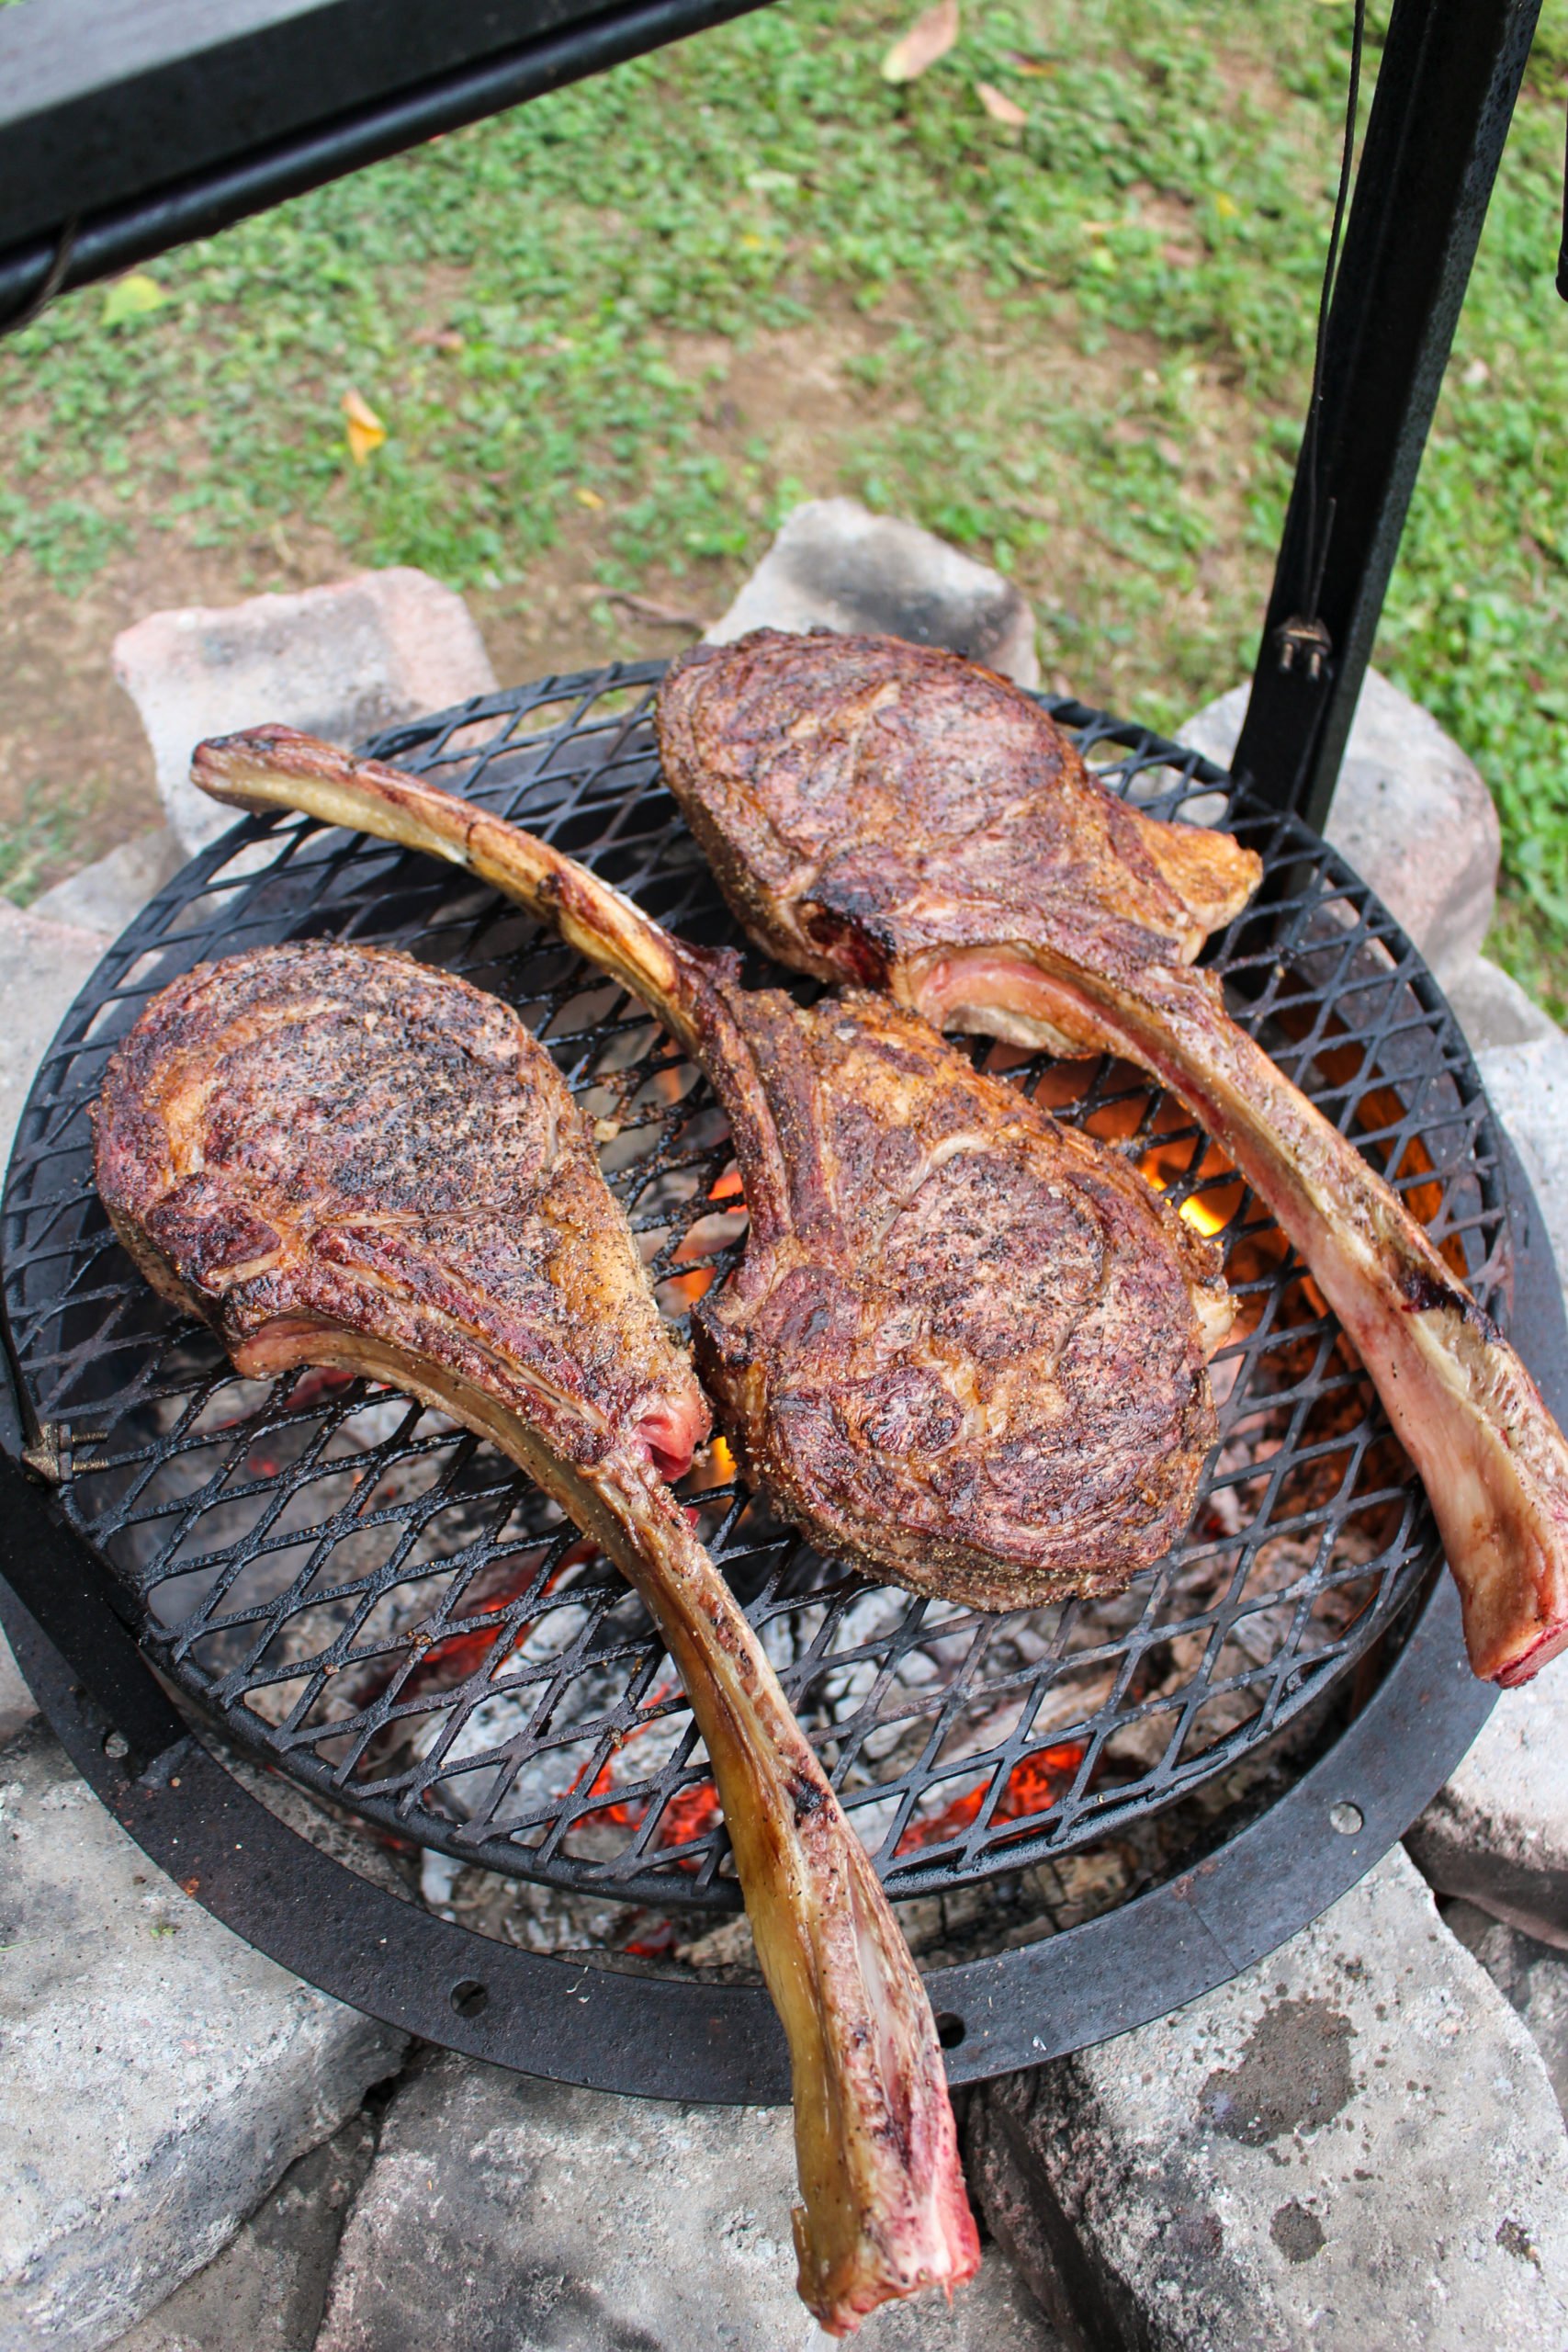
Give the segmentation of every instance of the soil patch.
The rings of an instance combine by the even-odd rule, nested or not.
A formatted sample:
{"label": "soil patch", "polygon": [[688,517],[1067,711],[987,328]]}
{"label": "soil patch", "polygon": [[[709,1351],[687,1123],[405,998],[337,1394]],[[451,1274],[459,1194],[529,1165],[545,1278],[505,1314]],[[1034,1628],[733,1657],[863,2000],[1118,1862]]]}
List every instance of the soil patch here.
{"label": "soil patch", "polygon": [[[671,364],[704,390],[694,450],[723,460],[739,483],[748,552],[648,567],[630,606],[609,598],[600,575],[614,553],[612,512],[570,512],[557,545],[518,581],[468,594],[498,675],[505,682],[674,651],[696,632],[650,609],[699,625],[722,613],[769,537],[774,503],[865,489],[869,456],[922,424],[917,371],[943,356],[939,329],[903,316],[896,299],[873,314],[819,288],[809,322],[737,341],[718,336],[673,337]],[[153,610],[321,585],[360,567],[327,524],[289,518],[245,538],[207,548],[157,517],[126,506],[132,539],[73,599],[21,559],[0,582],[0,830],[18,853],[0,886],[24,899],[161,820],[149,751],[132,705],[112,678],[111,648],[118,631]],[[1174,493],[1200,490],[1215,525],[1215,551],[1189,589],[1170,594],[1153,628],[1121,613],[1123,594],[1136,598],[1139,568],[1111,529],[1076,509],[1070,461],[1052,459],[1029,510],[1045,535],[1018,555],[1015,572],[1041,617],[1045,673],[1055,687],[1133,710],[1156,678],[1179,676],[1179,646],[1210,629],[1215,603],[1245,608],[1262,594],[1264,571],[1242,548],[1245,475],[1236,463],[1235,399],[1217,368],[1201,371],[1181,441],[1160,446]],[[1155,377],[1157,348],[1135,334],[1113,335],[1086,356],[1070,313],[1046,325],[1013,321],[976,285],[963,299],[962,350],[985,361],[995,403],[1039,418],[1043,392],[1050,409],[1096,422],[1110,446],[1146,447],[1154,428],[1137,421]],[[147,452],[150,478],[171,454]],[[1020,441],[1032,446],[1043,428],[1020,426]]]}

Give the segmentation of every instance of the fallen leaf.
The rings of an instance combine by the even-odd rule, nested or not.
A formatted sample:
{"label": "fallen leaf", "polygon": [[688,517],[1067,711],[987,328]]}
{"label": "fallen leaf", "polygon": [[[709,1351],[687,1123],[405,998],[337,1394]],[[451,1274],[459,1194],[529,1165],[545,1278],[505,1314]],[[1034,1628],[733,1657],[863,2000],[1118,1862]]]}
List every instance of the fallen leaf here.
{"label": "fallen leaf", "polygon": [[1002,54],[1006,62],[1013,70],[1029,77],[1046,77],[1057,74],[1058,66],[1055,61],[1041,59],[1012,51],[1004,51]]}
{"label": "fallen leaf", "polygon": [[165,289],[155,278],[146,273],[132,273],[110,284],[106,290],[102,318],[103,324],[112,329],[133,318],[147,314],[160,308],[168,299]]}
{"label": "fallen leaf", "polygon": [[1222,191],[1216,194],[1214,200],[1215,210],[1220,218],[1228,220],[1238,218],[1240,213],[1240,208],[1229,195]]}
{"label": "fallen leaf", "polygon": [[610,591],[605,598],[607,602],[622,609],[632,618],[658,628],[677,628],[699,636],[706,624],[701,616],[688,610],[676,608],[654,599],[631,592]]}
{"label": "fallen leaf", "polygon": [[882,77],[890,84],[907,84],[918,78],[954,46],[960,33],[960,0],[937,0],[886,52],[880,67]]}
{"label": "fallen leaf", "polygon": [[387,440],[387,428],[381,420],[355,389],[351,388],[344,393],[341,406],[345,421],[347,442],[352,458],[357,466],[366,463],[372,452]]}
{"label": "fallen leaf", "polygon": [[976,87],[985,111],[991,119],[1001,125],[1013,128],[1022,127],[1028,120],[1026,110],[988,83],[977,82]]}
{"label": "fallen leaf", "polygon": [[574,495],[579,503],[591,510],[602,510],[605,504],[602,495],[591,488],[584,486],[578,486],[574,492]]}

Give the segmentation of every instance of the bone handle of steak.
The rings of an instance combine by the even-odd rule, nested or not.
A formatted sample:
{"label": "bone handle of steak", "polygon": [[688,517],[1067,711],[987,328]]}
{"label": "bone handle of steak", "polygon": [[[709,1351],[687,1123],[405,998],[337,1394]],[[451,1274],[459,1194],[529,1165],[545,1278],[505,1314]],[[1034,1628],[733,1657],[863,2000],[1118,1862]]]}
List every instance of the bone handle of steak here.
{"label": "bone handle of steak", "polygon": [[788,1181],[774,1137],[756,1114],[754,1091],[744,1080],[750,1054],[713,973],[726,960],[673,938],[619,891],[539,839],[424,780],[377,762],[359,760],[323,741],[281,726],[267,726],[201,743],[193,754],[192,781],[215,799],[245,809],[286,808],[417,849],[472,872],[557,930],[569,945],[625,985],[652,1011],[709,1078],[728,1116],[743,1176],[749,1217],[760,1238],[782,1228],[787,1217]]}
{"label": "bone handle of steak", "polygon": [[1041,968],[1081,1028],[1085,1015],[1111,1048],[1145,1066],[1194,1112],[1274,1215],[1359,1352],[1400,1439],[1425,1484],[1461,1599],[1467,1651],[1476,1674],[1508,1687],[1526,1680],[1568,1644],[1568,1447],[1518,1357],[1489,1323],[1391,1189],[1223,1010],[1213,978],[1183,967],[1145,967],[1134,989],[1039,950]]}
{"label": "bone handle of steak", "polygon": [[791,2052],[795,2150],[803,2202],[793,2216],[802,2298],[829,2334],[843,2335],[886,2301],[969,2278],[980,2260],[977,2238],[966,2199],[941,2052],[924,1986],[860,1841],[847,1822],[750,1626],[665,1486],[636,1466],[561,1498],[604,1544],[647,1602],[678,1666],[714,1770],[763,1975],[784,2027]]}
{"label": "bone handle of steak", "polygon": [[267,726],[200,743],[192,756],[192,781],[219,801],[246,809],[289,808],[350,830],[366,831],[468,869],[556,928],[567,943],[630,989],[653,1010],[695,1058],[702,1055],[694,1006],[704,958],[667,933],[623,894],[536,837],[423,779],[379,763],[355,758],[333,745],[281,726]]}
{"label": "bone handle of steak", "polygon": [[848,1823],[747,1620],[640,1443],[622,1442],[590,1467],[564,1461],[525,1418],[424,1357],[415,1360],[316,1325],[248,1367],[274,1374],[285,1361],[342,1366],[411,1391],[498,1444],[614,1559],[649,1607],[678,1668],[713,1769],[762,1970],[791,2051],[796,2160],[803,2201],[794,2217],[801,2296],[826,2330],[843,2335],[886,2301],[966,2279],[979,2265],[978,2240],[966,2199],[941,2052],[924,1987],[859,1840]]}

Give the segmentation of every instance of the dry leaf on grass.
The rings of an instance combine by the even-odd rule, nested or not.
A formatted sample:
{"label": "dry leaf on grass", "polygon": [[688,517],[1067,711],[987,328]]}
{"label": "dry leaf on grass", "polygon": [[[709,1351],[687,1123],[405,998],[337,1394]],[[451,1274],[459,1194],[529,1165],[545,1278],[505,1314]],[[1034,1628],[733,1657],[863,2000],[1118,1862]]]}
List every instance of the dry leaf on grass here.
{"label": "dry leaf on grass", "polygon": [[162,306],[168,299],[165,290],[156,279],[145,273],[134,272],[110,283],[105,293],[101,322],[107,328],[118,327],[131,319],[150,313]]}
{"label": "dry leaf on grass", "polygon": [[881,64],[882,78],[892,84],[907,84],[916,79],[954,46],[960,31],[959,0],[937,0],[887,51]]}
{"label": "dry leaf on grass", "polygon": [[995,122],[1011,128],[1021,128],[1028,119],[1026,110],[988,83],[979,82],[975,86],[986,113]]}
{"label": "dry leaf on grass", "polygon": [[672,607],[655,599],[631,592],[610,591],[605,601],[626,613],[630,618],[656,628],[677,628],[699,636],[705,625],[701,616],[690,611]]}
{"label": "dry leaf on grass", "polygon": [[346,437],[351,455],[355,465],[364,465],[374,450],[384,443],[387,437],[387,427],[356,390],[351,388],[344,393],[341,406],[345,421]]}

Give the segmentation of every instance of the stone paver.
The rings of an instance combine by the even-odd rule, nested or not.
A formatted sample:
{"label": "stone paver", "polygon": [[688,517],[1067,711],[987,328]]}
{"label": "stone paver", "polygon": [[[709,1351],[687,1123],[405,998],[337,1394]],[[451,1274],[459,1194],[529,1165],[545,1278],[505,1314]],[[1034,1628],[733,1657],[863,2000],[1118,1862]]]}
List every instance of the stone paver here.
{"label": "stone paver", "polygon": [[37,1713],[36,1703],[21,1674],[4,1634],[0,1632],[0,1748],[4,1747],[12,1738]]}
{"label": "stone paver", "polygon": [[1546,1941],[1568,1950],[1568,1675],[1560,1660],[1521,1689],[1504,1692],[1466,1758],[1407,1836],[1406,1846],[1425,1877],[1444,1894],[1461,1896]]}
{"label": "stone paver", "polygon": [[1509,974],[1483,956],[1449,983],[1449,1001],[1473,1051],[1477,1052],[1560,1038],[1563,1033]]}
{"label": "stone paver", "polygon": [[28,910],[34,916],[117,936],[186,861],[186,852],[169,827],[151,830],[122,844],[39,897]]}
{"label": "stone paver", "polygon": [[721,619],[705,633],[709,642],[728,642],[760,626],[800,632],[820,626],[844,632],[879,633],[952,649],[1032,686],[1039,682],[1034,618],[1017,585],[910,522],[874,514],[852,498],[807,502],[788,515],[770,550]]}
{"label": "stone paver", "polygon": [[[1368,672],[1325,833],[1396,916],[1444,986],[1462,973],[1479,952],[1492,921],[1500,852],[1499,822],[1484,783],[1475,766],[1427,713],[1376,671]],[[1226,766],[1237,741],[1251,688],[1241,684],[1205,707],[1177,730],[1179,740]]]}
{"label": "stone paver", "polygon": [[[796,2298],[789,2213],[794,2192],[792,2134],[784,2109],[698,2109],[564,2088],[444,2055],[411,2074],[387,2113],[378,2156],[343,2235],[318,2352],[811,2352],[829,2344]],[[940,2295],[873,2316],[854,2340],[868,2352],[1055,2352],[1055,2339],[1004,2259],[993,2255],[973,2290],[961,2290],[950,2312]]]}
{"label": "stone paver", "polygon": [[1560,1281],[1568,1282],[1568,1038],[1557,1037],[1481,1051],[1475,1058],[1491,1102],[1515,1143],[1536,1193],[1556,1260]]}
{"label": "stone paver", "polygon": [[0,2344],[6,2352],[91,2352],[127,2330],[213,2258],[299,2155],[323,2141],[401,2061],[402,2038],[308,1987],[240,1941],[163,1875],[108,1816],[42,1725],[33,1725],[0,1754]]}
{"label": "stone paver", "polygon": [[234,812],[210,801],[188,783],[192,747],[206,736],[276,720],[345,744],[410,718],[494,691],[496,682],[481,638],[462,598],[419,571],[400,566],[292,594],[260,595],[233,607],[178,609],[154,613],[120,634],[114,646],[115,673],[136,703],[153,752],[159,790],[172,827],[189,850],[215,838],[234,821]]}
{"label": "stone paver", "polygon": [[367,2118],[356,2115],[324,2144],[298,2160],[214,2262],[189,2279],[141,2323],[115,2342],[113,2352],[310,2352],[319,2330],[331,2269],[345,2212],[367,2173],[374,2150],[374,2133]]}
{"label": "stone paver", "polygon": [[0,1001],[6,1011],[0,1028],[0,1170],[8,1159],[15,1131],[39,1061],[51,1041],[62,1017],[110,944],[108,933],[43,919],[0,898]]}
{"label": "stone paver", "polygon": [[1461,1898],[1440,1905],[1445,1924],[1473,1954],[1524,2021],[1540,2054],[1562,2111],[1568,2120],[1568,1956]]}
{"label": "stone paver", "polygon": [[1514,2009],[1445,1927],[1408,1860],[1396,1849],[1322,1918],[1262,1963],[1167,2019],[978,2093],[970,2110],[974,2172],[989,2221],[1040,2293],[1075,2302],[1081,2341],[1097,2352],[1296,2352],[1306,2345],[1395,2352],[1562,2352],[1568,2336],[1568,2140],[1540,2058]]}

